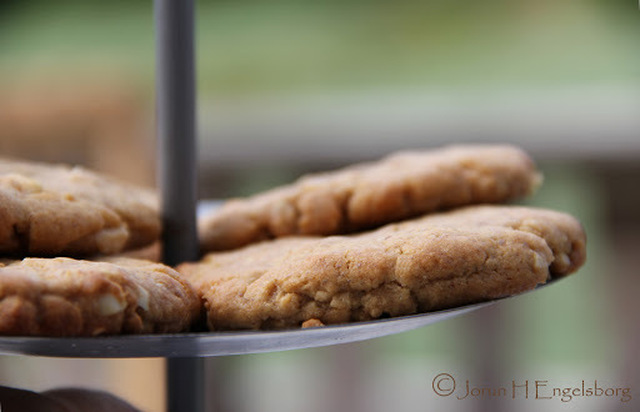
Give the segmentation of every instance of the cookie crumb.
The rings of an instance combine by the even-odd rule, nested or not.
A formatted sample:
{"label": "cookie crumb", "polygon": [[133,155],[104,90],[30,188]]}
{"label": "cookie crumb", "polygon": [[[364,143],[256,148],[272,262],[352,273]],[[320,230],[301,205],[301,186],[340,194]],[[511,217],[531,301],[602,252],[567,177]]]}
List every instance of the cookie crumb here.
{"label": "cookie crumb", "polygon": [[325,326],[323,322],[316,318],[312,318],[303,322],[301,326],[303,329],[306,328],[318,327]]}

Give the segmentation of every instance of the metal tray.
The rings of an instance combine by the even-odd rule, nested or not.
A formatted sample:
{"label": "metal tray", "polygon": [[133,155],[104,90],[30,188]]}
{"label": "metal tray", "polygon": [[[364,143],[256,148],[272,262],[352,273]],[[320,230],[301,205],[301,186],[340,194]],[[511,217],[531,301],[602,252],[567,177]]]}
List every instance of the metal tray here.
{"label": "metal tray", "polygon": [[360,341],[407,331],[467,313],[495,303],[496,300],[457,308],[428,313],[370,321],[301,329],[273,331],[211,332],[178,334],[134,335],[103,337],[63,338],[29,337],[0,337],[0,354],[28,355],[54,357],[83,358],[137,358],[160,357],[200,357],[248,354],[316,347]]}

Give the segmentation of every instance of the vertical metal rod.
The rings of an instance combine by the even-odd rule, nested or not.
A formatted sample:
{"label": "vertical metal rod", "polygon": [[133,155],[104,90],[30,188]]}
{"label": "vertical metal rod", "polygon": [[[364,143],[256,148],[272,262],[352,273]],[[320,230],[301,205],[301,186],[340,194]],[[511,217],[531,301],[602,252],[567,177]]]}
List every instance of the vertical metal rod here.
{"label": "vertical metal rod", "polygon": [[170,412],[205,412],[205,402],[204,383],[205,379],[204,368],[204,359],[200,358],[167,358],[167,376],[166,380],[167,388],[167,411]]}
{"label": "vertical metal rod", "polygon": [[195,99],[195,73],[193,36],[193,0],[155,0],[157,57],[156,63],[157,113],[157,129],[159,148],[159,182],[162,194],[163,232],[163,258],[165,263],[172,265],[197,258],[196,210]]}
{"label": "vertical metal rod", "polygon": [[[194,0],[154,0],[156,31],[156,50],[157,130],[159,153],[158,166],[158,178],[161,191],[161,202],[163,225],[163,262],[172,266],[184,261],[195,260],[198,254],[196,223],[197,182],[196,169],[194,20]],[[167,409],[171,412],[189,411],[204,412],[204,360],[197,358],[167,358]]]}

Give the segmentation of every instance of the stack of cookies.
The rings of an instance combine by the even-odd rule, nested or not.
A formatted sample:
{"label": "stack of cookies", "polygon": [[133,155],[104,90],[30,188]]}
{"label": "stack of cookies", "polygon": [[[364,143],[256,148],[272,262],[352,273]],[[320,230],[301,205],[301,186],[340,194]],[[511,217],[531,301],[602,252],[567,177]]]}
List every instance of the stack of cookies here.
{"label": "stack of cookies", "polygon": [[231,200],[200,222],[201,250],[206,254],[200,262],[183,264],[177,269],[196,287],[204,302],[210,330],[306,327],[374,319],[431,311],[508,296],[530,290],[550,279],[574,272],[585,260],[585,234],[579,222],[568,214],[534,208],[499,205],[533,193],[543,181],[530,156],[517,148],[509,146],[454,146],[432,151],[399,153],[375,163],[361,164],[333,172],[307,176],[290,185],[248,198]]}
{"label": "stack of cookies", "polygon": [[174,270],[166,266],[149,261],[115,257],[86,260],[95,255],[114,255],[126,250],[138,248],[158,240],[161,228],[155,195],[151,192],[103,177],[81,168],[0,160],[0,287],[0,334],[32,336],[88,336],[155,332],[166,333],[187,331],[200,313],[201,303],[193,287]]}
{"label": "stack of cookies", "polygon": [[[554,278],[574,272],[585,261],[585,234],[579,222],[565,213],[503,204],[533,193],[543,180],[530,157],[512,146],[455,146],[432,151],[399,153],[377,162],[357,165],[333,172],[306,176],[292,184],[244,199],[233,199],[199,220],[199,234],[203,259],[170,268],[154,261],[121,257],[122,253],[158,242],[161,227],[154,194],[77,168],[0,161],[0,254],[7,259],[0,269],[0,334],[51,336],[88,336],[131,333],[172,333],[190,330],[204,310],[209,330],[276,329],[316,326],[405,315],[453,307],[521,293]],[[87,260],[96,255],[112,257]]]}

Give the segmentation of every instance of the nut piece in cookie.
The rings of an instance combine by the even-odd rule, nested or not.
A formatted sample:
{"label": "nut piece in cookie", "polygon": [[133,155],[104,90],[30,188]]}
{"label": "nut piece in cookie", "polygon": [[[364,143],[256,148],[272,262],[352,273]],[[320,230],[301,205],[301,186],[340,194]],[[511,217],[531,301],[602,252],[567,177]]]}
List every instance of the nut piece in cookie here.
{"label": "nut piece in cookie", "polygon": [[510,146],[456,146],[435,150],[397,153],[377,162],[361,164],[332,172],[305,176],[292,184],[271,190],[248,198],[232,200],[198,222],[203,252],[233,249],[267,239],[295,235],[322,235],[343,234],[373,228],[384,224],[418,216],[429,212],[472,204],[503,202],[530,194],[540,185],[541,177],[530,157],[520,149]]}
{"label": "nut piece in cookie", "polygon": [[544,283],[552,276],[564,276],[577,270],[585,260],[585,234],[579,222],[568,214],[542,209],[508,206],[471,206],[448,212],[428,215],[418,219],[385,226],[376,230],[355,235],[324,237],[290,237],[267,241],[230,252],[209,253],[201,262],[183,264],[177,268],[193,284],[204,299],[208,325],[212,329],[274,329],[369,320],[389,316],[398,316],[447,308],[518,294]]}
{"label": "nut piece in cookie", "polygon": [[113,254],[124,250],[137,248],[150,244],[159,238],[161,225],[155,194],[150,191],[113,180],[81,168],[62,165],[49,165],[0,159],[0,254],[17,257],[32,256],[58,256],[63,255],[76,257],[100,254]]}
{"label": "nut piece in cookie", "polygon": [[179,332],[188,330],[200,314],[200,300],[190,284],[175,271],[164,265],[141,260],[118,258],[98,262],[78,260],[67,258],[28,258],[21,261],[14,261],[0,267],[0,335],[45,336],[93,336],[100,335]]}

